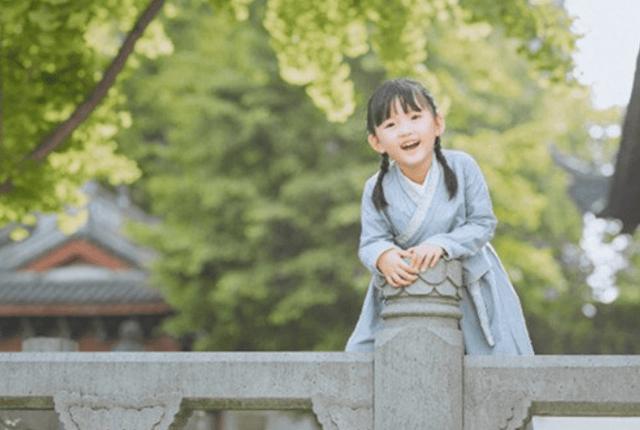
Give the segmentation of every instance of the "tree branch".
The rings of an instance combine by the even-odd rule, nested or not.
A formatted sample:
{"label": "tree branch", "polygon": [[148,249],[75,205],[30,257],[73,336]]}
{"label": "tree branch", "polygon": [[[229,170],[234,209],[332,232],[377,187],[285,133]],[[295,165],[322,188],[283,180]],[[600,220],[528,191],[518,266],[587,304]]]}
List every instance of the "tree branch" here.
{"label": "tree branch", "polygon": [[4,25],[0,23],[0,154],[2,154],[3,149],[4,137],[4,82],[5,76],[4,72],[5,68],[5,55],[3,43],[4,39]]}
{"label": "tree branch", "polygon": [[615,170],[609,192],[607,206],[598,216],[603,217],[613,217],[622,221],[623,225],[622,233],[632,234],[640,224],[640,201],[637,197],[640,193],[640,175],[639,171],[640,163],[640,50],[637,59],[633,86],[623,125],[620,145],[616,159]]}
{"label": "tree branch", "polygon": [[[23,161],[30,160],[41,161],[49,154],[61,146],[74,130],[84,122],[104,98],[122,70],[136,43],[147,27],[163,6],[165,0],[151,0],[146,8],[138,18],[132,29],[127,35],[118,52],[104,73],[103,77],[83,103],[78,106],[75,111],[36,147]],[[13,179],[10,177],[0,184],[0,195],[10,193],[14,188]]]}
{"label": "tree branch", "polygon": [[83,103],[79,105],[69,118],[62,123],[34,149],[27,158],[33,160],[40,161],[62,144],[79,125],[83,123],[108,93],[125,64],[127,59],[132,52],[138,39],[142,36],[143,32],[162,7],[164,0],[151,0],[147,7],[139,17],[133,28],[128,34],[116,56],[105,72],[102,79]]}

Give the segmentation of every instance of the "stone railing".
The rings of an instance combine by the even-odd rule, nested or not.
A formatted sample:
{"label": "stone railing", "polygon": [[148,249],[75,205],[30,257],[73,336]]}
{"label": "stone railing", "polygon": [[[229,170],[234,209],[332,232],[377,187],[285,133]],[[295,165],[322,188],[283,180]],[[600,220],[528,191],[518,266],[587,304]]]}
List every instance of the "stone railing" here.
{"label": "stone railing", "polygon": [[[384,328],[376,340],[375,353],[311,352],[253,353],[127,353],[33,352],[33,346],[25,345],[28,352],[0,354],[0,409],[55,409],[66,430],[145,430],[180,429],[191,410],[198,409],[312,409],[324,430],[403,430],[407,429],[470,430],[526,429],[532,415],[640,415],[640,356],[563,356],[499,357],[463,356],[462,334],[459,329],[459,303],[462,274],[459,262],[443,262],[410,287],[403,289],[385,288]],[[70,349],[69,344],[59,343],[54,349]]]}

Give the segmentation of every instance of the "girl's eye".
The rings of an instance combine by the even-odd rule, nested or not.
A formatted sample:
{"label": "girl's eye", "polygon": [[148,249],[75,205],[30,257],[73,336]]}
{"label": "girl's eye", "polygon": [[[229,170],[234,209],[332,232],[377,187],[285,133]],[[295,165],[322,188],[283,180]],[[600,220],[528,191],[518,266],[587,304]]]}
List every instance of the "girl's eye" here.
{"label": "girl's eye", "polygon": [[384,123],[383,128],[389,128],[394,126],[396,124],[393,122],[389,122],[385,124]]}
{"label": "girl's eye", "polygon": [[411,117],[412,121],[413,120],[421,118],[421,114],[419,114],[415,113],[417,114],[412,114]]}

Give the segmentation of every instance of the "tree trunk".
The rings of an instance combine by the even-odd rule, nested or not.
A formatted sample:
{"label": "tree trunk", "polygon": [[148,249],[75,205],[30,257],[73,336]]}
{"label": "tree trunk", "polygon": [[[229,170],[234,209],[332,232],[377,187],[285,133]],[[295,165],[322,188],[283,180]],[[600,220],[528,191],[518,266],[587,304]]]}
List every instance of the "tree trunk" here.
{"label": "tree trunk", "polygon": [[619,219],[624,223],[623,232],[632,234],[640,222],[640,51],[637,60],[633,87],[623,126],[621,142],[616,161],[615,171],[609,192],[607,207],[598,215],[602,217],[611,217]]}

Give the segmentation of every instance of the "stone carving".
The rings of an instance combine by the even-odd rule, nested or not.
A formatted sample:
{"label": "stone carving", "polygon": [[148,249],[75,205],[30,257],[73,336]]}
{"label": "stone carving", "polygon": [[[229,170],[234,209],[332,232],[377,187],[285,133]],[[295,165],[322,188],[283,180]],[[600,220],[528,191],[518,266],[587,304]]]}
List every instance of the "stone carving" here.
{"label": "stone carving", "polygon": [[383,295],[387,298],[397,296],[420,296],[424,295],[439,296],[457,299],[461,298],[459,290],[462,286],[462,265],[460,261],[456,260],[444,260],[442,258],[436,266],[420,274],[418,280],[408,287],[402,288],[395,288],[385,283],[381,288]]}
{"label": "stone carving", "polygon": [[524,429],[524,425],[529,421],[531,417],[530,413],[532,402],[530,398],[522,397],[516,400],[509,409],[509,413],[504,416],[500,425],[500,430],[520,430]]}
{"label": "stone carving", "polygon": [[346,401],[338,399],[322,396],[315,396],[312,400],[312,409],[321,425],[323,430],[373,430],[373,412],[370,406],[362,405],[353,405]]}
{"label": "stone carving", "polygon": [[507,390],[497,393],[493,393],[485,398],[483,402],[475,407],[471,415],[475,417],[473,425],[469,428],[505,430],[522,430],[531,418],[532,399],[529,394],[523,391],[515,390]]}
{"label": "stone carving", "polygon": [[103,430],[168,430],[180,408],[181,398],[175,394],[140,399],[136,397],[128,396],[109,397],[66,392],[59,392],[54,397],[55,409],[66,430],[90,430],[98,427]]}

